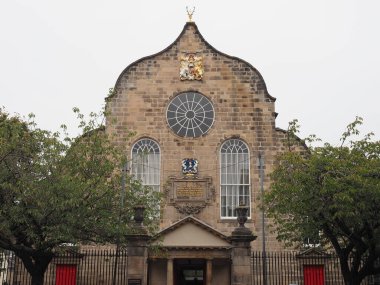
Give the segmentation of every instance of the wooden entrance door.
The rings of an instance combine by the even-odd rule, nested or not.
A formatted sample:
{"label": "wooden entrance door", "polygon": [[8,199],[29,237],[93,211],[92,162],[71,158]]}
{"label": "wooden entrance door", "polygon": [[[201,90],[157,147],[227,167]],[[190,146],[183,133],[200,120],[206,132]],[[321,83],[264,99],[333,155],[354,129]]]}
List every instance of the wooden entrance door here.
{"label": "wooden entrance door", "polygon": [[304,265],[303,271],[304,275],[304,285],[324,285],[324,266],[322,265]]}
{"label": "wooden entrance door", "polygon": [[56,267],[56,285],[76,285],[76,279],[77,269],[76,265],[68,264],[57,264]]}

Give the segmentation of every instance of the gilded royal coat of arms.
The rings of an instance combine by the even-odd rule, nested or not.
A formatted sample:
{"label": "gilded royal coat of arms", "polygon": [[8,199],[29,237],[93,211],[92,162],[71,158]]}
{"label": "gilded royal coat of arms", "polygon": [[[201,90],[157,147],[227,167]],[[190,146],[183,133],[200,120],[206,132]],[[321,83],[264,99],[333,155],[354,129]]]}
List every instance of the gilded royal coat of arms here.
{"label": "gilded royal coat of arms", "polygon": [[204,71],[203,64],[203,58],[193,53],[190,53],[183,56],[181,56],[180,61],[181,61],[180,66],[180,79],[183,80],[202,80],[203,75]]}

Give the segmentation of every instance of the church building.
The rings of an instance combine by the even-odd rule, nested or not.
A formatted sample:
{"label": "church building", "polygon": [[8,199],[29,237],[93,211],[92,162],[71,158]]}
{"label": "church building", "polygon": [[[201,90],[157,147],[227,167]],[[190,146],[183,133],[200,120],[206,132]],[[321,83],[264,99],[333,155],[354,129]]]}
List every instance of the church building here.
{"label": "church building", "polygon": [[[275,98],[270,95],[263,78],[257,69],[243,59],[225,54],[212,46],[204,39],[195,23],[190,20],[174,42],[162,51],[142,58],[128,65],[117,79],[113,94],[106,99],[107,120],[106,131],[114,136],[116,143],[123,146],[131,160],[130,172],[144,183],[163,194],[163,202],[160,206],[160,231],[156,237],[149,237],[142,232],[131,237],[129,252],[130,259],[128,267],[129,284],[177,285],[184,284],[224,285],[251,284],[250,262],[251,250],[262,250],[264,221],[259,204],[262,191],[269,188],[269,174],[273,168],[276,156],[283,149],[286,132],[276,127]],[[272,250],[278,250],[283,247],[277,242],[273,233],[265,229],[265,245]],[[146,245],[156,239],[166,251],[164,256],[155,255],[147,249]],[[125,143],[131,131],[135,134]]]}

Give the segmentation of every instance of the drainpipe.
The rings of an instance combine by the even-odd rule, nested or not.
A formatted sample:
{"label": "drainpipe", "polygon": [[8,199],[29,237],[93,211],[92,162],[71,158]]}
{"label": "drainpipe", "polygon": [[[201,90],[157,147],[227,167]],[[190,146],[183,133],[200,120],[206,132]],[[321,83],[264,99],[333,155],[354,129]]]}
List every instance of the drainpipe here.
{"label": "drainpipe", "polygon": [[[266,248],[266,244],[265,223],[265,216],[264,207],[262,210],[262,258],[263,264],[262,271],[263,277],[263,285],[267,285],[267,269]],[[259,152],[259,157],[260,181],[261,197],[265,196],[264,195],[264,158],[261,152]]]}
{"label": "drainpipe", "polygon": [[[126,174],[129,170],[128,166],[128,162],[127,162],[123,165],[122,170],[122,180],[121,187],[122,185],[121,194],[121,202],[120,200],[121,209],[125,208],[124,207],[124,203],[126,192]],[[116,252],[114,265],[113,278],[112,285],[115,285],[116,283],[116,279],[118,263],[120,247],[119,236],[117,239],[116,248]],[[120,218],[121,218],[119,215],[119,223],[121,222]]]}

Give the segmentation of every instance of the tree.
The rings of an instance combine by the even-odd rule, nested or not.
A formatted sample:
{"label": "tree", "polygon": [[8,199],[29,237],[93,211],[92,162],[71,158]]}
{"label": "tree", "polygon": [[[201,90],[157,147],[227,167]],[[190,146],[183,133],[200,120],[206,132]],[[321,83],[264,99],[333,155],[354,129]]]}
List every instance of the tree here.
{"label": "tree", "polygon": [[277,165],[272,174],[271,190],[264,195],[264,202],[268,217],[272,218],[278,235],[278,239],[283,241],[290,246],[301,245],[304,237],[309,237],[319,230],[321,245],[327,247],[332,247],[338,255],[345,284],[350,285],[358,285],[368,275],[380,274],[380,141],[373,141],[373,134],[368,134],[362,139],[352,140],[353,136],[359,135],[358,126],[363,123],[361,118],[357,118],[342,135],[340,147],[326,143],[322,146],[305,148],[301,152],[299,147],[302,140],[294,140],[295,136],[296,124],[292,124],[288,135],[290,144],[288,151],[280,155]]}
{"label": "tree", "polygon": [[[75,110],[80,120],[81,135],[73,139],[69,138],[63,126],[63,140],[60,134],[38,129],[32,119],[25,121],[0,109],[0,248],[13,251],[22,261],[32,278],[32,285],[43,285],[44,274],[54,255],[62,249],[62,245],[69,243],[104,243],[125,242],[122,237],[131,231],[130,222],[133,215],[132,207],[138,204],[146,205],[147,224],[148,230],[153,230],[156,223],[154,219],[159,201],[159,194],[142,185],[139,181],[135,181],[131,176],[124,174],[126,189],[125,194],[121,190],[121,168],[126,162],[123,152],[114,145],[102,126],[97,123],[99,116],[93,113],[87,123],[77,109]],[[121,208],[121,198],[128,202],[126,206]]]}

